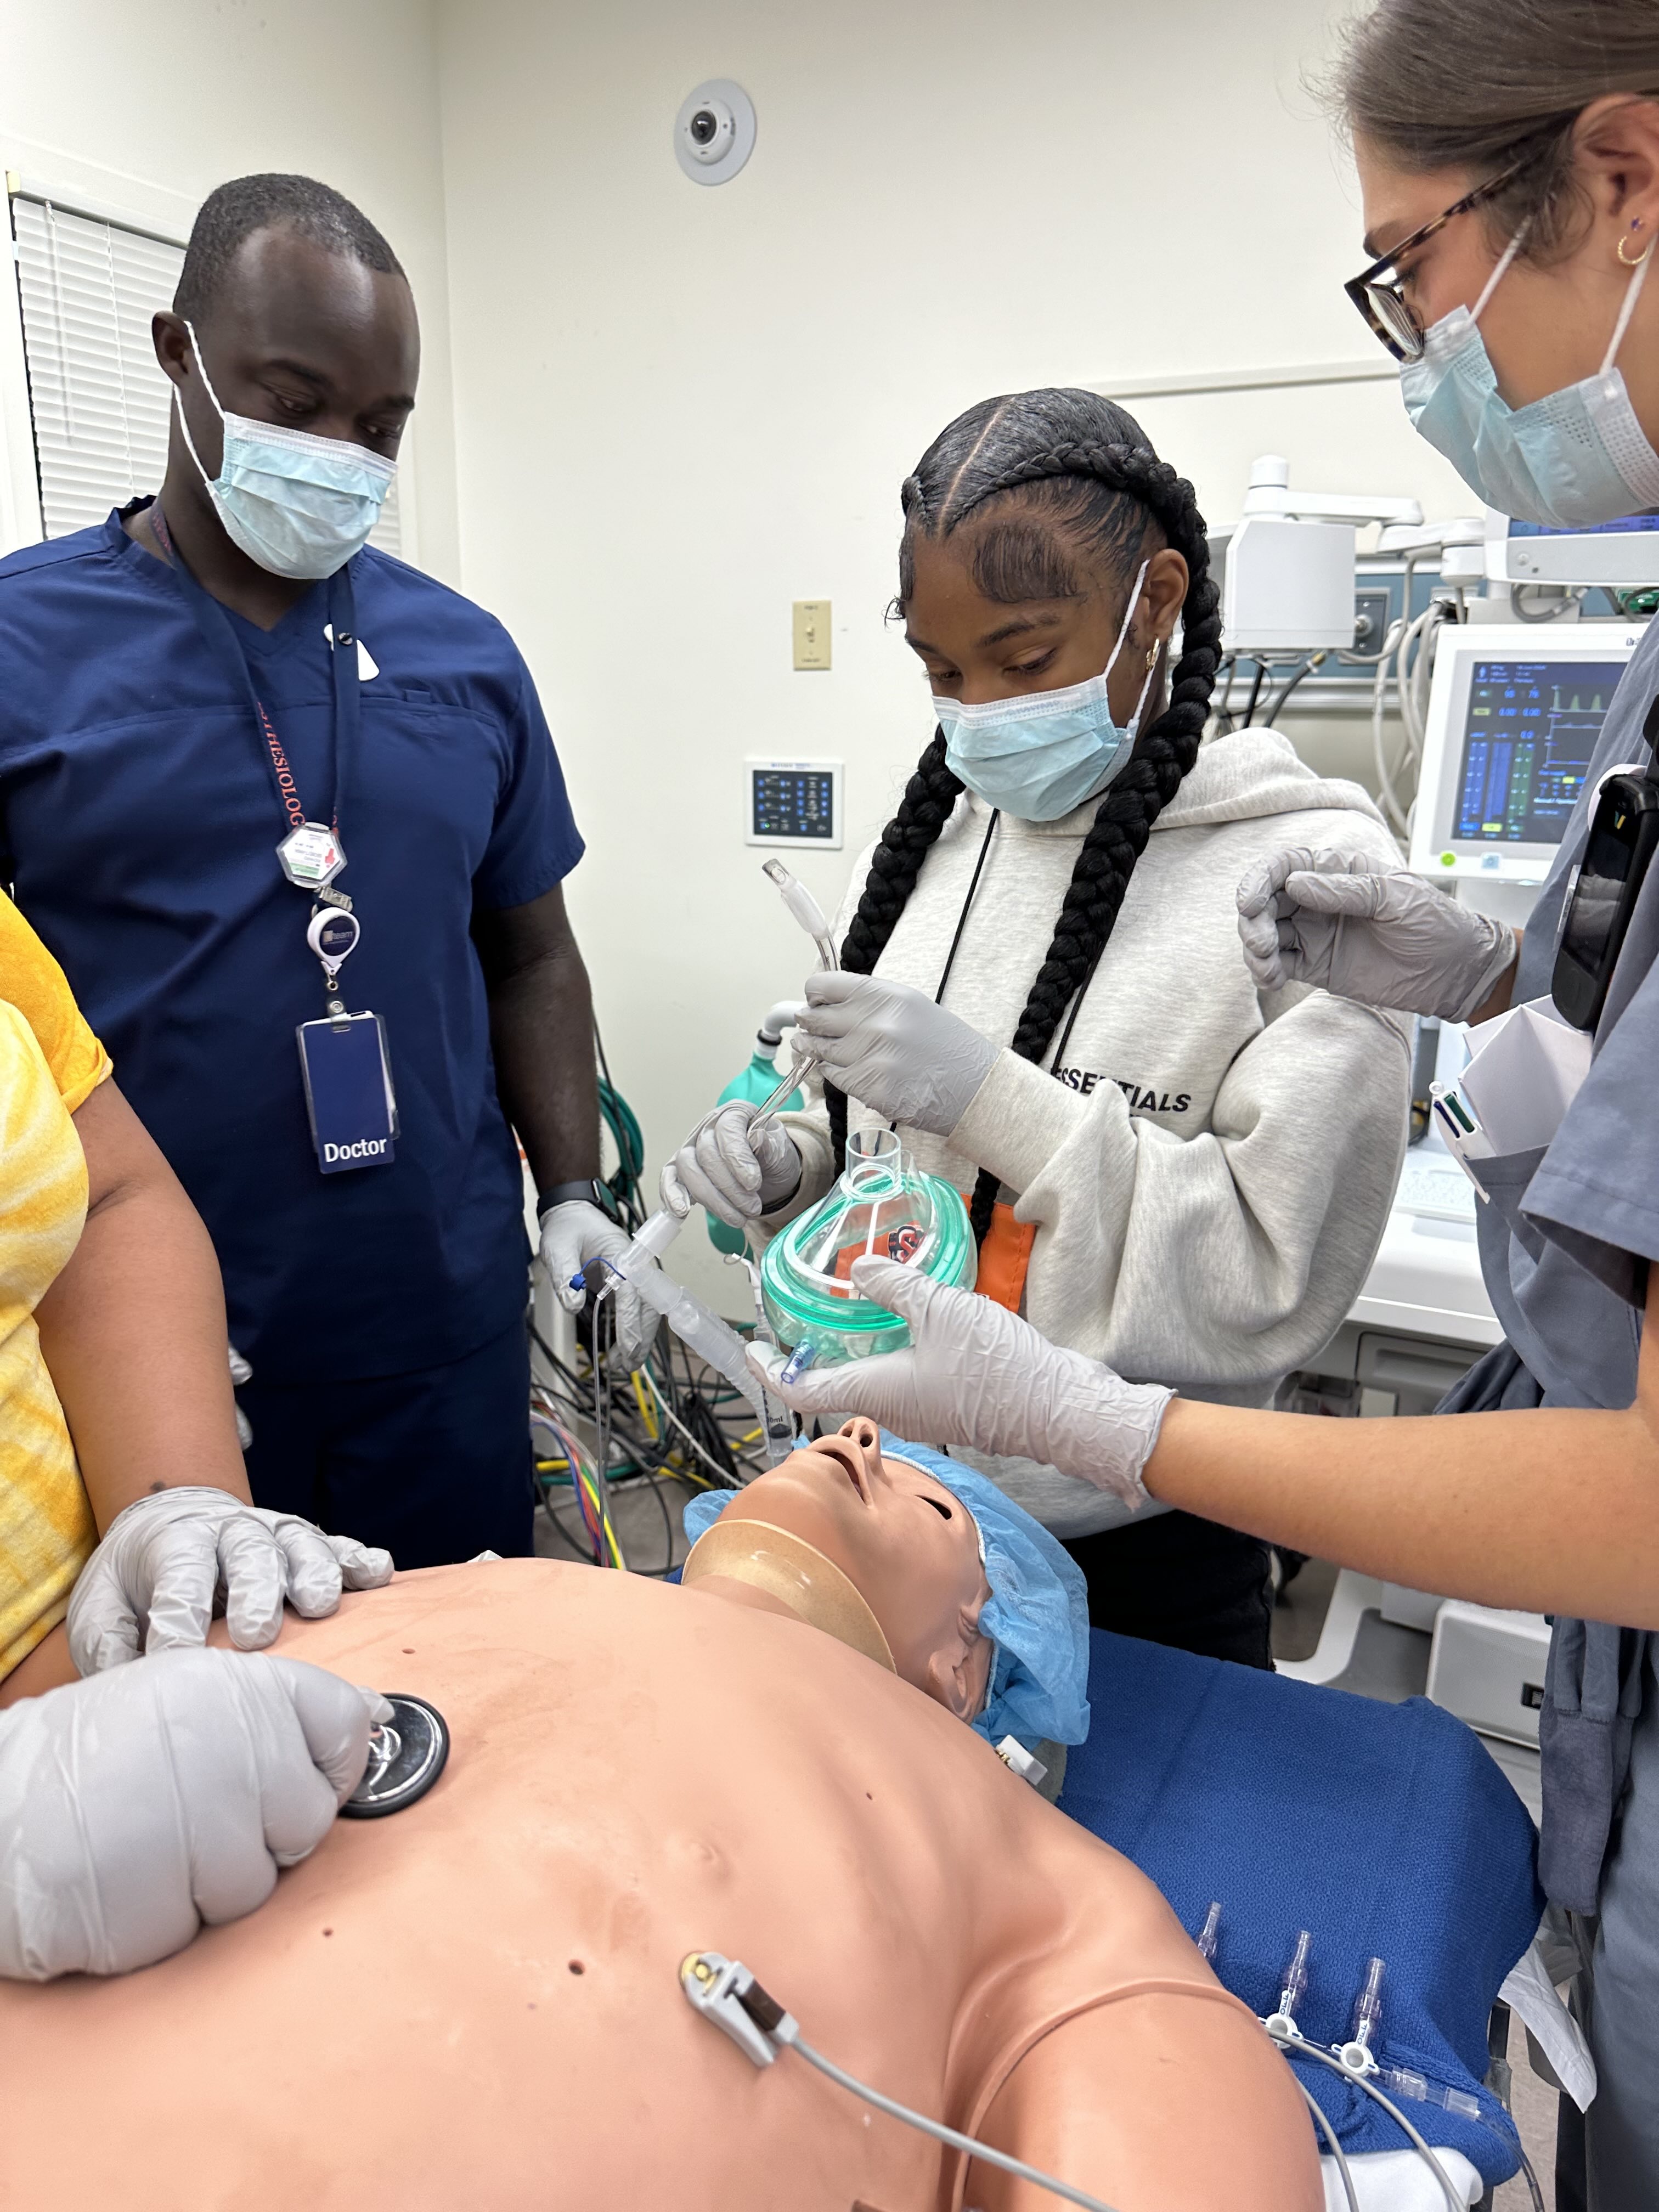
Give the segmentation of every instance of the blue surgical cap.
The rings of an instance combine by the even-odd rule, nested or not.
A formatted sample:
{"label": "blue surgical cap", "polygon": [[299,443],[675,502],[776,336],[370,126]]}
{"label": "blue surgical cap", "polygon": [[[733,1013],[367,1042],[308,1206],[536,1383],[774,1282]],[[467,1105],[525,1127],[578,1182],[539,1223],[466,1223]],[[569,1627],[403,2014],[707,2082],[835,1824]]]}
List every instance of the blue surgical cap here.
{"label": "blue surgical cap", "polygon": [[[970,1725],[994,1745],[1012,1733],[1030,1749],[1043,1740],[1068,1744],[1085,1741],[1091,1719],[1086,1692],[1089,1661],[1089,1626],[1085,1583],[1080,1570],[1052,1534],[987,1478],[935,1449],[902,1442],[883,1431],[883,1453],[907,1461],[929,1474],[957,1497],[975,1522],[990,1595],[981,1613],[979,1626],[995,1646],[985,1707]],[[690,1502],[684,1516],[687,1542],[694,1542],[712,1525],[737,1492],[710,1490]]]}

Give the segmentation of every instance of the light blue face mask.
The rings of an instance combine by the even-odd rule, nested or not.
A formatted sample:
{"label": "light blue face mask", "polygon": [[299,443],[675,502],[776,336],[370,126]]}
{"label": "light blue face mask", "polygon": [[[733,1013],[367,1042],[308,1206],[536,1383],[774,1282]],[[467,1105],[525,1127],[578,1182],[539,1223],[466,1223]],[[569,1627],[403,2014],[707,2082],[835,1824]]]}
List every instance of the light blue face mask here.
{"label": "light blue face mask", "polygon": [[192,326],[186,323],[204,386],[223,424],[223,453],[218,477],[210,478],[197,453],[175,386],[174,399],[187,447],[228,535],[250,559],[271,574],[294,580],[316,580],[332,575],[360,550],[374,526],[397,465],[358,445],[228,413],[216,399]]}
{"label": "light blue face mask", "polygon": [[1524,228],[1511,240],[1472,309],[1459,306],[1426,332],[1423,358],[1401,367],[1401,392],[1413,424],[1492,508],[1512,519],[1557,529],[1581,528],[1659,507],[1659,458],[1641,428],[1614,360],[1645,280],[1652,246],[1636,266],[1599,374],[1516,410],[1503,401],[1477,321],[1523,241]]}
{"label": "light blue face mask", "polygon": [[1066,815],[1104,789],[1130,759],[1157,663],[1154,656],[1134,712],[1125,728],[1115,724],[1108,696],[1108,680],[1124,643],[1150,562],[1142,562],[1110,657],[1103,673],[1077,684],[971,706],[936,696],[932,704],[946,740],[946,763],[953,773],[989,805],[1027,822],[1050,822]]}

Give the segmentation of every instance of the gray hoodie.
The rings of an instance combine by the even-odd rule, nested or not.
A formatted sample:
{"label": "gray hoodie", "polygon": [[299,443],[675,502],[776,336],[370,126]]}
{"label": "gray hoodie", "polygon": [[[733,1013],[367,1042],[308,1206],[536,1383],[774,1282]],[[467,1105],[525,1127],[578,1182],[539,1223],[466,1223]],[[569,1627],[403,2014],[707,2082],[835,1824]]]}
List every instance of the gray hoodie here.
{"label": "gray hoodie", "polygon": [[[917,1164],[971,1193],[979,1165],[995,1170],[1020,1221],[1036,1224],[1022,1310],[1048,1339],[1102,1358],[1131,1379],[1168,1382],[1190,1396],[1258,1407],[1321,1348],[1347,1313],[1366,1276],[1387,1217],[1407,1135],[1410,1062],[1404,1021],[1303,987],[1259,994],[1244,967],[1237,928],[1235,888],[1251,861],[1284,845],[1334,846],[1398,866],[1400,854],[1370,799],[1353,783],[1317,778],[1277,733],[1256,728],[1210,741],[1153,830],[1056,1072],[1037,1067],[1004,1049],[949,1139],[903,1132]],[[999,820],[944,1003],[994,1042],[1012,1038],[1098,800],[1048,824]],[[876,972],[935,992],[985,838],[990,810],[966,793],[929,854]],[[1032,1462],[963,1454],[1061,1535],[1082,1535],[1126,1517],[1115,1497]],[[817,1096],[801,1114],[782,1117],[805,1163],[792,1213],[824,1193],[833,1178],[826,1115]],[[856,863],[835,932],[840,943],[868,872],[869,850]],[[852,1127],[872,1119],[854,1103]]]}

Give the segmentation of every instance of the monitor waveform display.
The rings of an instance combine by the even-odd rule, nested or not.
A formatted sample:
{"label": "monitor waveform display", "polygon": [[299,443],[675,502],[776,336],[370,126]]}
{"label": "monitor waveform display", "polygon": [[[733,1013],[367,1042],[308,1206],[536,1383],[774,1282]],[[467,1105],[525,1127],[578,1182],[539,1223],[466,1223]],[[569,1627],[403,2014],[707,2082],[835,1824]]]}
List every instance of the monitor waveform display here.
{"label": "monitor waveform display", "polygon": [[1558,843],[1588,775],[1589,764],[1625,665],[1622,662],[1492,661],[1474,665],[1463,744],[1454,834],[1458,840],[1502,844]]}

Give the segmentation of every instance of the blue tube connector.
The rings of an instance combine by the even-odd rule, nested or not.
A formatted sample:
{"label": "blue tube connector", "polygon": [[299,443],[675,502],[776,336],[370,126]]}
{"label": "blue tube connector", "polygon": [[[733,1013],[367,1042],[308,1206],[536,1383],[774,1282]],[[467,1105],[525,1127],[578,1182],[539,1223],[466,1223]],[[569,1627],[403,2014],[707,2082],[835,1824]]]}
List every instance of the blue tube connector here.
{"label": "blue tube connector", "polygon": [[783,1385],[790,1384],[799,1378],[813,1363],[816,1357],[816,1347],[809,1341],[804,1341],[795,1346],[781,1370],[780,1380]]}

